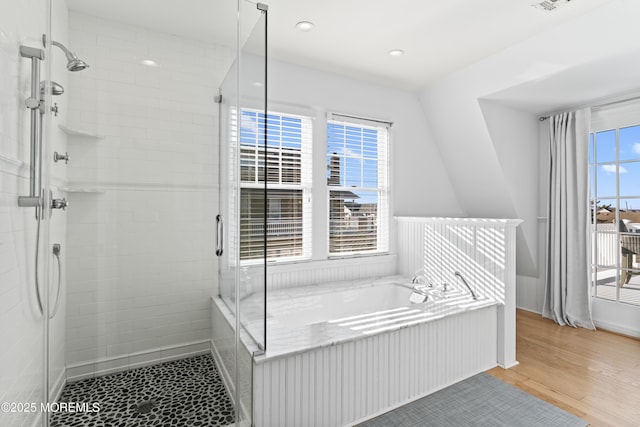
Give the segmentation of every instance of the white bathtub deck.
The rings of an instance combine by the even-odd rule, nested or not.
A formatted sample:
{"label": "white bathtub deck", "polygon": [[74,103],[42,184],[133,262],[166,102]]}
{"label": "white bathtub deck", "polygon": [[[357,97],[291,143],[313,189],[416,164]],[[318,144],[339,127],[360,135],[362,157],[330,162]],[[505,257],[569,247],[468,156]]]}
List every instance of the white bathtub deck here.
{"label": "white bathtub deck", "polygon": [[[374,283],[335,283],[272,291],[268,293],[267,338],[267,349],[265,353],[254,358],[256,364],[325,347],[329,347],[370,336],[389,332],[419,324],[499,304],[495,299],[479,296],[477,301],[472,300],[468,293],[456,287],[450,288],[446,299],[418,304],[410,304],[411,288],[398,288],[393,297],[389,294],[385,300],[380,300],[381,294],[377,290],[391,283],[402,281],[409,286],[406,279],[393,277],[378,280]],[[250,333],[260,334],[263,330],[262,322],[246,325]],[[243,307],[250,305],[250,300],[243,301]],[[316,313],[322,313],[323,318],[319,319]]]}
{"label": "white bathtub deck", "polygon": [[[482,307],[478,305],[457,311],[441,303],[442,311],[451,310],[451,315],[434,314],[410,326],[396,327],[387,331],[369,334],[342,326],[324,323],[306,326],[317,342],[291,334],[283,334],[283,341],[313,346],[304,350],[265,355],[260,362],[255,360],[253,373],[254,421],[256,427],[293,427],[302,426],[335,427],[355,424],[426,395],[497,365],[497,304]],[[336,339],[335,334],[341,334],[341,340]]]}

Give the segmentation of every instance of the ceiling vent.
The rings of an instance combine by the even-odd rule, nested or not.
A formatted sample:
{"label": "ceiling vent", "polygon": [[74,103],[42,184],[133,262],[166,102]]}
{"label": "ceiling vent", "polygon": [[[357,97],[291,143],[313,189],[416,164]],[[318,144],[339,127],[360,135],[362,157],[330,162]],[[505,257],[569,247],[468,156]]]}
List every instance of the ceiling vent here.
{"label": "ceiling vent", "polygon": [[571,0],[546,0],[539,3],[534,3],[532,6],[538,9],[544,10],[547,11],[551,11],[555,10],[561,5],[569,2]]}

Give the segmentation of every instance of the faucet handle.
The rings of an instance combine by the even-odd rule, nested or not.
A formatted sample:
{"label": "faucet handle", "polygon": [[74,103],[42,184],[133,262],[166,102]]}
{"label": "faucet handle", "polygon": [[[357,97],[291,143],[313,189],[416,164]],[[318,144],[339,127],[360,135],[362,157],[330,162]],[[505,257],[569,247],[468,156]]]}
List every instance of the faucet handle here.
{"label": "faucet handle", "polygon": [[57,161],[64,160],[66,165],[67,164],[69,163],[70,157],[67,151],[65,154],[60,154],[56,151],[55,153],[54,151],[54,158],[53,156],[54,162],[59,162]]}
{"label": "faucet handle", "polygon": [[411,280],[412,285],[413,284],[422,285],[428,285],[429,287],[433,287],[433,286],[427,279],[424,275],[414,275]]}
{"label": "faucet handle", "polygon": [[65,197],[61,199],[52,199],[51,202],[51,208],[54,209],[59,209],[66,210],[68,203]]}

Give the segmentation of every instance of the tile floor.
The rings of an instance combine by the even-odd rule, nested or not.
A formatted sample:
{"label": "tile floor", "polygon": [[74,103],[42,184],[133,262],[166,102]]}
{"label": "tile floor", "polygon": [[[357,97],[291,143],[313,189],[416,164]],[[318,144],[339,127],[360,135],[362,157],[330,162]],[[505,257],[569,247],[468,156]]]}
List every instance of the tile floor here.
{"label": "tile floor", "polygon": [[51,427],[79,427],[190,426],[225,426],[232,423],[234,419],[233,406],[214,361],[210,355],[203,355],[67,384],[62,393],[59,402],[85,402],[91,404],[95,402],[100,403],[100,412],[59,412],[52,415]]}

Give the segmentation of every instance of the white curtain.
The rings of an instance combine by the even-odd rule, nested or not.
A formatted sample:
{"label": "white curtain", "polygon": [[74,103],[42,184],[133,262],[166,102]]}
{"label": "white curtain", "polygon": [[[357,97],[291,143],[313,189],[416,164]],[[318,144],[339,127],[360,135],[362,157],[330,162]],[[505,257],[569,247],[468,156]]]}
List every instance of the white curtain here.
{"label": "white curtain", "polygon": [[558,324],[595,329],[591,315],[589,284],[589,227],[590,223],[588,204],[588,160],[590,117],[590,108],[577,111],[559,114],[549,118],[550,166],[549,186],[547,272],[543,316],[553,319]]}

